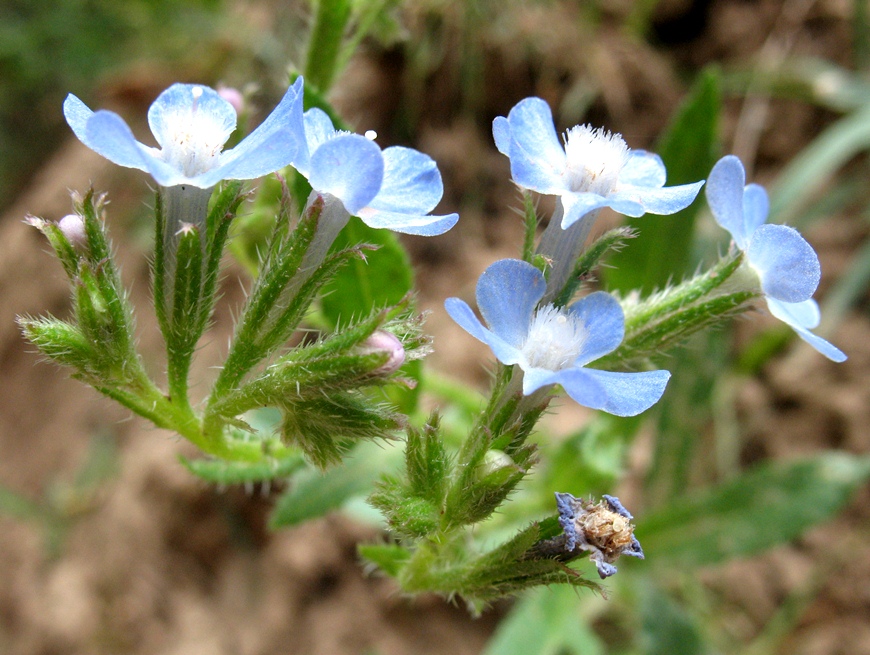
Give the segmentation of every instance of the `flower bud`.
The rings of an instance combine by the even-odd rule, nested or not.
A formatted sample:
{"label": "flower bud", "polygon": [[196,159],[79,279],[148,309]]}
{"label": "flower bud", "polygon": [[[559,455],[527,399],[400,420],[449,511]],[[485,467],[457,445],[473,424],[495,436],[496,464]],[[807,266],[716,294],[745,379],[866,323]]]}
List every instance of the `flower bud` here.
{"label": "flower bud", "polygon": [[72,246],[81,246],[85,244],[87,239],[86,234],[84,220],[79,214],[69,214],[60,219],[57,225],[60,230]]}
{"label": "flower bud", "polygon": [[217,91],[218,95],[229,103],[234,109],[237,115],[241,115],[245,109],[245,102],[243,94],[237,89],[233,87],[218,86]]}
{"label": "flower bud", "polygon": [[478,479],[482,479],[491,474],[509,467],[512,471],[516,471],[518,467],[512,458],[507,454],[500,450],[488,450],[485,455],[483,460],[476,471]]}
{"label": "flower bud", "polygon": [[398,370],[405,361],[405,352],[403,344],[396,336],[389,332],[382,330],[378,330],[368,337],[360,346],[361,351],[366,354],[382,352],[388,354],[388,359],[384,364],[372,373],[378,375],[386,376],[391,374]]}

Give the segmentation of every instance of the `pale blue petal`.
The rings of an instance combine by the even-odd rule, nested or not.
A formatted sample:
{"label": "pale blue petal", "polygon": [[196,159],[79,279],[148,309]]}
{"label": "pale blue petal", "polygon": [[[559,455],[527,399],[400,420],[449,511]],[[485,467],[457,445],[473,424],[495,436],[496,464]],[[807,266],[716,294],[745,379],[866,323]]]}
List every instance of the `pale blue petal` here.
{"label": "pale blue petal", "polygon": [[606,206],[610,207],[614,212],[631,217],[639,217],[644,215],[646,211],[643,205],[634,197],[630,194],[626,194],[619,192],[615,192],[608,195]]}
{"label": "pale blue petal", "polygon": [[304,114],[304,125],[306,138],[308,149],[311,154],[320,146],[327,141],[338,135],[328,114],[319,108],[313,108],[308,110]]}
{"label": "pale blue petal", "polygon": [[580,405],[594,409],[600,409],[608,403],[606,390],[592,373],[591,369],[579,368],[573,368],[554,372],[551,379],[548,383],[559,383],[570,397]]}
{"label": "pale blue petal", "polygon": [[434,236],[442,234],[449,230],[458,222],[459,216],[455,213],[444,215],[420,215],[374,210],[367,206],[359,211],[359,217],[369,226],[377,229],[381,228],[403,233],[424,236]]}
{"label": "pale blue petal", "polygon": [[520,348],[526,339],[535,308],[543,296],[546,289],[546,282],[542,273],[529,263],[512,259],[498,260],[488,267],[478,280],[476,294],[478,307],[489,328],[503,340],[516,348]]}
{"label": "pale blue petal", "polygon": [[511,133],[509,121],[505,117],[499,116],[494,119],[492,128],[495,144],[500,153],[509,156],[510,152]]}
{"label": "pale blue petal", "polygon": [[[633,416],[641,413],[653,405],[661,398],[671,374],[663,370],[633,373],[615,372],[592,369],[578,369],[585,374],[581,377],[576,375],[577,369],[570,369],[562,372],[563,378],[560,382],[568,394],[578,402],[594,409],[599,409],[617,416]],[[588,386],[590,376],[604,392],[604,401],[594,405],[584,402],[575,397],[578,387],[584,391]]]}
{"label": "pale blue petal", "polygon": [[99,139],[99,143],[94,143],[88,135],[87,126],[94,113],[76,96],[69,94],[65,100],[63,106],[64,115],[70,127],[82,143],[102,156],[120,166],[147,171],[140,147],[146,147],[138,143],[129,128],[120,117],[110,112],[104,111],[100,114],[111,114],[126,127],[126,130],[113,129],[124,133],[116,140]]}
{"label": "pale blue petal", "polygon": [[566,165],[566,155],[556,133],[550,109],[546,102],[539,98],[532,97],[520,101],[510,112],[508,116],[511,140],[509,150],[512,176],[515,182],[522,187],[546,194],[558,194],[566,189],[561,177]]}
{"label": "pale blue petal", "polygon": [[121,117],[112,112],[102,110],[93,114],[87,123],[84,143],[93,150],[116,164],[145,171],[151,174],[160,186],[173,186],[188,182],[188,178],[158,157],[156,150],[143,145],[136,140],[128,126]]}
{"label": "pale blue petal", "polygon": [[383,181],[379,192],[369,206],[373,209],[382,211],[415,214],[427,214],[437,205],[443,195],[443,186],[440,173],[435,162],[431,157],[413,149],[395,146],[387,148],[383,151],[384,165]]}
{"label": "pale blue petal", "polygon": [[322,144],[311,156],[311,171],[308,179],[313,189],[321,193],[328,193],[339,198],[349,213],[355,214],[370,203],[377,194],[383,180],[384,164],[381,150],[376,144],[362,136],[353,134],[347,134],[338,136]]}
{"label": "pale blue petal", "polygon": [[744,227],[744,233],[750,238],[754,231],[766,222],[769,214],[769,201],[767,192],[763,187],[757,184],[750,184],[745,187],[743,199]]}
{"label": "pale blue petal", "polygon": [[[559,383],[560,379],[561,371],[553,371],[548,369],[528,367],[523,367],[523,395],[527,396],[544,387]],[[596,385],[592,383],[587,393],[597,399],[601,393],[596,393]]]}
{"label": "pale blue petal", "polygon": [[445,308],[449,316],[461,327],[474,337],[490,347],[498,360],[507,365],[511,365],[519,362],[522,356],[520,351],[483,326],[470,307],[465,302],[458,298],[448,298],[445,302]]}
{"label": "pale blue petal", "polygon": [[[80,141],[81,141],[90,148],[91,146],[86,143],[86,126],[88,121],[94,112],[87,107],[79,98],[72,94],[68,94],[63,103],[63,111],[66,121]],[[128,163],[119,165],[129,167],[133,165]]]}
{"label": "pale blue petal", "polygon": [[630,216],[637,216],[641,214],[626,213],[621,210],[621,203],[627,201],[635,203],[642,208],[641,213],[650,213],[660,215],[669,215],[680,211],[692,204],[704,183],[703,181],[690,184],[659,188],[620,186],[618,191],[611,196],[610,206],[620,213],[625,213]]}
{"label": "pale blue petal", "polygon": [[619,175],[619,184],[641,187],[649,187],[656,188],[664,186],[666,179],[666,169],[664,163],[657,154],[641,150],[631,150],[629,158]]}
{"label": "pale blue petal", "polygon": [[811,297],[817,288],[821,274],[819,261],[815,252],[797,231],[787,226],[765,224],[756,229],[749,244],[746,254],[750,264],[759,274],[764,295],[789,303],[801,302]]}
{"label": "pale blue petal", "polygon": [[591,212],[606,206],[610,205],[609,199],[597,194],[589,192],[577,193],[569,192],[565,192],[561,197],[563,212],[561,224],[562,229],[566,230],[582,218]]}
{"label": "pale blue petal", "polygon": [[772,315],[789,325],[798,335],[802,339],[827,358],[837,363],[845,361],[847,357],[842,351],[826,340],[812,333],[804,326],[808,324],[806,303],[784,303],[768,297],[767,302]]}
{"label": "pale blue petal", "polygon": [[[179,120],[173,117],[184,113],[183,122],[188,123],[194,116],[194,112],[207,116],[208,122],[225,135],[224,142],[236,127],[237,116],[234,107],[214,90],[206,86],[175,83],[161,93],[148,109],[148,123],[155,138],[161,147],[165,147],[175,136]],[[194,89],[199,89],[202,93],[196,98]]]}
{"label": "pale blue petal", "polygon": [[569,306],[567,311],[581,321],[588,336],[580,354],[574,362],[574,366],[583,366],[611,352],[619,346],[624,336],[624,313],[618,301],[611,295],[602,291],[598,291],[586,296]]}
{"label": "pale blue petal", "polygon": [[788,315],[787,323],[792,326],[796,325],[806,329],[814,329],[820,324],[821,316],[818,303],[813,298],[797,303],[787,303],[767,297],[768,306],[771,307],[771,311],[778,319],[786,321],[781,315]]}
{"label": "pale blue petal", "polygon": [[307,161],[307,154],[304,143],[305,135],[302,119],[303,80],[299,77],[294,85],[289,88],[280,102],[266,119],[234,148],[223,153],[220,158],[218,167],[202,175],[214,184],[223,179],[254,179],[281,169],[300,160]]}
{"label": "pale blue petal", "polygon": [[745,250],[750,236],[746,233],[743,215],[743,198],[745,179],[745,171],[743,165],[736,156],[728,155],[719,160],[713,168],[707,180],[706,193],[708,204],[716,221],[731,234],[740,250]]}

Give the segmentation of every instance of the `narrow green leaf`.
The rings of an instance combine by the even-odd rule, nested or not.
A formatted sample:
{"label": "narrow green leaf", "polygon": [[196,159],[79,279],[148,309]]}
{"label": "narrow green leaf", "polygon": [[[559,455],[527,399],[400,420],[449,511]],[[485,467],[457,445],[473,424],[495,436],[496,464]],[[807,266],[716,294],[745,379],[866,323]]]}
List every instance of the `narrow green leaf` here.
{"label": "narrow green leaf", "polygon": [[643,588],[639,607],[642,626],[643,652],[647,655],[704,655],[707,651],[697,625],[687,611],[670,597],[663,589],[651,583]]}
{"label": "narrow green leaf", "polygon": [[830,518],[846,504],[855,490],[870,477],[870,456],[855,456],[833,451],[812,458],[786,463],[765,463],[708,492],[681,499],[639,522],[636,532],[643,544],[649,561],[666,567],[714,564],[731,558],[749,555],[792,540],[811,527]]}
{"label": "narrow green leaf", "polygon": [[300,474],[294,479],[294,483],[278,501],[270,519],[270,527],[274,529],[295,525],[321,516],[340,507],[344,502],[355,496],[363,496],[370,491],[374,482],[380,475],[396,468],[401,460],[401,450],[394,448],[386,448],[372,444],[361,444],[343,463],[324,473],[313,469]]}
{"label": "narrow green leaf", "polygon": [[566,585],[559,585],[537,590],[523,597],[513,608],[507,618],[501,622],[493,637],[482,655],[562,655],[566,654],[585,655],[597,655],[605,653],[604,646],[580,615],[576,589]]}
{"label": "narrow green leaf", "polygon": [[771,201],[769,223],[791,223],[793,219],[808,203],[809,199],[827,183],[837,170],[857,154],[870,148],[870,103],[843,118],[827,128],[808,146],[801,151],[782,172],[770,191]]}
{"label": "narrow green leaf", "polygon": [[439,421],[437,416],[433,416],[421,429],[409,428],[406,444],[406,469],[410,490],[415,494],[430,501],[439,507],[443,501],[450,473],[450,460],[439,433]]}

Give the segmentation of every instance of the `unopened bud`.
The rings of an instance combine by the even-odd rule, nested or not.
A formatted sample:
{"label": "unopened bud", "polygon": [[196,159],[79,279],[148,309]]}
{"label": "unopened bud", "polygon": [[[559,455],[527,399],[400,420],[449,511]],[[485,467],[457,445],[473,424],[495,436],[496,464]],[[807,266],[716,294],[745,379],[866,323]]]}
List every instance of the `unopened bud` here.
{"label": "unopened bud", "polygon": [[483,460],[476,471],[478,478],[482,479],[491,474],[508,467],[513,470],[517,470],[517,465],[509,455],[500,450],[488,450],[485,455]]}
{"label": "unopened bud", "polygon": [[84,221],[80,215],[76,214],[70,214],[63,217],[57,224],[59,229],[73,246],[85,245],[87,239]]}
{"label": "unopened bud", "polygon": [[229,87],[219,86],[217,90],[218,95],[229,103],[236,111],[237,115],[241,115],[245,108],[245,102],[243,94],[237,88]]}
{"label": "unopened bud", "polygon": [[400,368],[405,360],[405,352],[403,344],[396,336],[389,332],[382,330],[378,330],[368,337],[361,345],[362,352],[367,354],[380,352],[388,354],[388,359],[383,365],[372,373],[385,376],[391,374]]}

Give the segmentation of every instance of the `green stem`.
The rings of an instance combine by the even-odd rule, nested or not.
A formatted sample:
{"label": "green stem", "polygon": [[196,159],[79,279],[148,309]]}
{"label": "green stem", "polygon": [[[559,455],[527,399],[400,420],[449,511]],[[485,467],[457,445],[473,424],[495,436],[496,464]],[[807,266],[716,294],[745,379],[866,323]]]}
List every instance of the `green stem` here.
{"label": "green stem", "polygon": [[316,5],[316,14],[309,42],[304,75],[307,83],[312,84],[322,95],[328,91],[338,70],[339,56],[345,31],[351,12],[351,0],[317,0]]}

